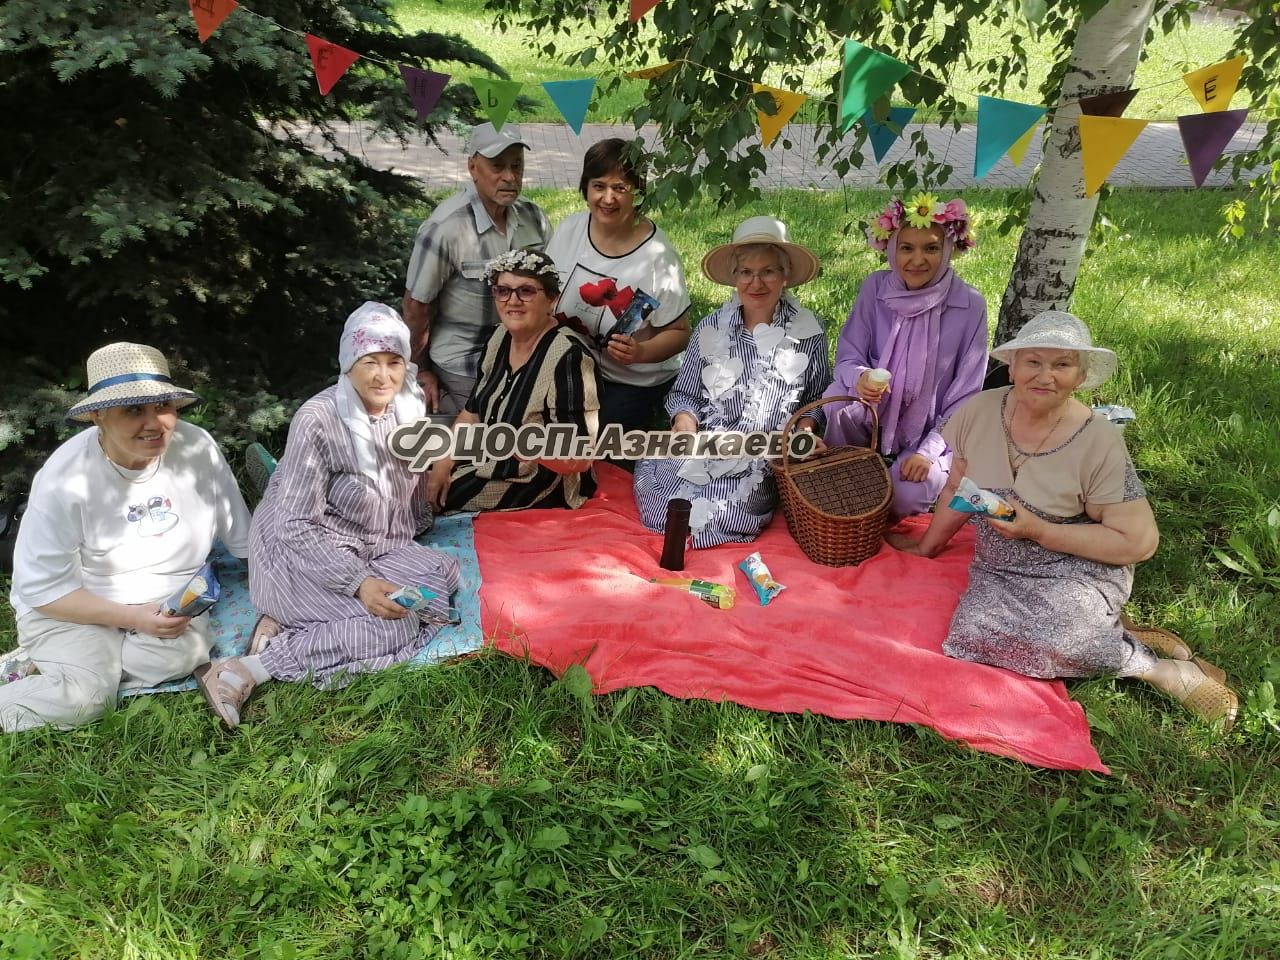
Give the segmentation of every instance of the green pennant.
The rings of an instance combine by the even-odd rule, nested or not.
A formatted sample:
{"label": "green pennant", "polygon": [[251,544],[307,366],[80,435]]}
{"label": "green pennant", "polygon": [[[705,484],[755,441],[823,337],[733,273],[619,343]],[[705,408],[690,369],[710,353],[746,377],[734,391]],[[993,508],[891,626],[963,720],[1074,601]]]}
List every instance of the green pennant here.
{"label": "green pennant", "polygon": [[478,98],[480,107],[486,114],[496,130],[501,129],[522,87],[522,82],[495,79],[487,77],[471,77],[471,84]]}
{"label": "green pennant", "polygon": [[843,55],[843,66],[840,79],[840,132],[845,134],[858,120],[862,119],[871,104],[912,70],[910,66],[883,53],[866,47],[854,40],[845,40]]}

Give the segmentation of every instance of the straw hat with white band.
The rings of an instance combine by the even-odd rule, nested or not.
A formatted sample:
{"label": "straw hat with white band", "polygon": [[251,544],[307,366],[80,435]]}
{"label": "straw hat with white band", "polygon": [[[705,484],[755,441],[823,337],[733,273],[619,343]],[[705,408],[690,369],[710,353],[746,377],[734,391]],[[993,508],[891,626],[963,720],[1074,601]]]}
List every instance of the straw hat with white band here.
{"label": "straw hat with white band", "polygon": [[1086,375],[1079,389],[1090,389],[1103,383],[1115,373],[1117,365],[1116,355],[1112,350],[1094,346],[1090,332],[1083,322],[1069,312],[1051,310],[1040,313],[1025,324],[1014,338],[992,349],[991,356],[1006,364],[1011,364],[1017,351],[1027,349],[1051,349],[1077,351],[1085,361]]}
{"label": "straw hat with white band", "polygon": [[733,274],[734,251],[739,247],[754,244],[768,244],[783,248],[790,260],[790,270],[787,280],[787,287],[798,286],[817,277],[821,271],[819,260],[807,247],[787,241],[787,225],[773,217],[765,215],[752,217],[743,222],[734,232],[732,242],[717,246],[707,253],[702,262],[703,273],[710,279],[725,286],[736,286]]}
{"label": "straw hat with white band", "polygon": [[89,413],[108,408],[173,401],[178,410],[200,401],[200,397],[192,391],[173,384],[168,363],[164,356],[153,347],[133,343],[121,342],[102,347],[92,353],[87,362],[88,395],[68,411],[67,420],[79,423],[90,423]]}

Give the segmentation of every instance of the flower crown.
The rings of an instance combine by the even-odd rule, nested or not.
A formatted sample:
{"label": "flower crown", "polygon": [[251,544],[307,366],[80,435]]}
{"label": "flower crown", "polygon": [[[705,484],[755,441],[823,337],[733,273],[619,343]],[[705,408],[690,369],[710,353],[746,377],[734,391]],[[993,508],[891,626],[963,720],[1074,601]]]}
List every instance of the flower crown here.
{"label": "flower crown", "polygon": [[554,262],[546,253],[536,250],[516,249],[507,252],[486,264],[484,278],[486,283],[493,284],[502,272],[520,272],[558,277],[558,271]]}
{"label": "flower crown", "polygon": [[975,246],[976,242],[970,226],[969,215],[964,201],[957,197],[943,204],[932,193],[920,192],[905,202],[897,198],[892,199],[883,211],[869,220],[866,229],[869,247],[881,251],[887,251],[891,236],[904,225],[924,230],[935,224],[941,226],[945,236],[952,241],[955,252],[962,252]]}

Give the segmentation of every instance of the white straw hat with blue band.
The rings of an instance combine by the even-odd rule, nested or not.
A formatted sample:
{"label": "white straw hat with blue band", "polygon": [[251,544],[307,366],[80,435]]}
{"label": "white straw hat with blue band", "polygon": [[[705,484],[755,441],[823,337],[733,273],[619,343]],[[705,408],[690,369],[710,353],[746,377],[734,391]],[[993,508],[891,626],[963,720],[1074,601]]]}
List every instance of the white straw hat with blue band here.
{"label": "white straw hat with blue band", "polygon": [[98,348],[87,360],[88,395],[68,411],[67,420],[79,423],[90,422],[89,413],[108,408],[173,401],[178,410],[198,402],[202,399],[190,390],[173,384],[168,362],[161,352],[147,345],[121,342]]}

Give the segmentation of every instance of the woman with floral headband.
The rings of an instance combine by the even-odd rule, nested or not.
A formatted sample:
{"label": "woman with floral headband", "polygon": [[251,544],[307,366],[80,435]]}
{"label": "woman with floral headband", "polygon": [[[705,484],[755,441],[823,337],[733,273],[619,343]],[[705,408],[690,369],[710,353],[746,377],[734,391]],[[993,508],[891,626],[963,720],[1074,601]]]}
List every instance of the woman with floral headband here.
{"label": "woman with floral headband", "polygon": [[[893,515],[904,516],[927,511],[940,493],[948,474],[952,455],[939,429],[964,400],[981,389],[986,367],[986,304],[980,293],[956,276],[950,264],[953,253],[974,247],[967,208],[958,197],[943,204],[925,192],[905,203],[895,198],[867,227],[869,246],[888,254],[888,269],[872,273],[864,282],[837,344],[834,380],[824,396],[852,395],[878,406],[881,454],[892,459]],[[864,405],[852,403],[833,411],[828,404],[827,443],[867,445],[870,441],[870,414]],[[887,386],[872,372],[878,368],[891,374]]]}
{"label": "woman with floral headband", "polygon": [[[575,333],[559,324],[551,312],[560,291],[556,264],[546,253],[528,248],[510,252],[488,263],[484,277],[491,287],[501,324],[488,343],[481,364],[479,379],[454,425],[505,423],[517,428],[525,424],[570,424],[578,436],[596,437],[600,406],[595,363],[588,345]],[[596,490],[590,460],[524,460],[514,455],[508,459],[461,463],[447,457],[432,464],[427,487],[429,500],[447,511],[512,510],[533,507],[579,507]]]}

